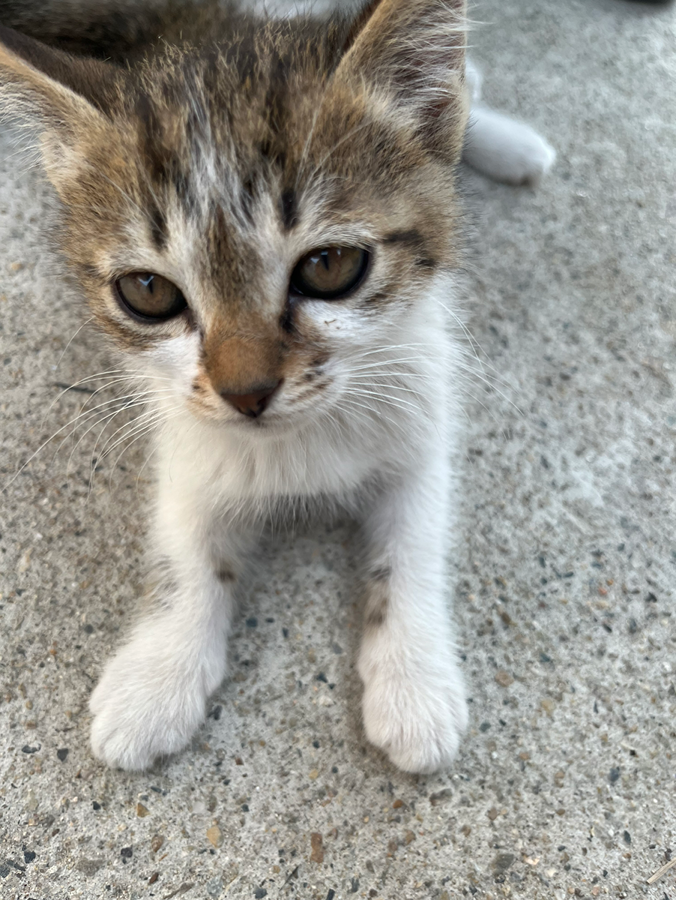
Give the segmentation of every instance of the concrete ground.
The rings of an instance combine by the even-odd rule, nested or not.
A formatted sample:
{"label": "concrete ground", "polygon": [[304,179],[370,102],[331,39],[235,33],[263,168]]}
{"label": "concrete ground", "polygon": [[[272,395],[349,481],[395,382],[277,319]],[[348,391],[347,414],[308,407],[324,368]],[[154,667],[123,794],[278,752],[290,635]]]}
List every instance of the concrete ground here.
{"label": "concrete ground", "polygon": [[[89,486],[96,429],[80,443],[52,441],[2,495],[0,513],[0,772],[0,895],[4,898],[336,898],[579,897],[676,898],[676,868],[649,887],[645,880],[676,852],[675,738],[676,412],[674,397],[676,329],[676,8],[612,0],[485,0],[475,8],[474,54],[485,70],[487,100],[537,126],[559,150],[557,167],[537,191],[496,186],[469,172],[464,176],[477,225],[469,294],[471,328],[483,350],[484,372],[469,385],[462,540],[449,577],[472,702],[471,727],[453,770],[431,778],[402,775],[364,741],[359,718],[360,687],[354,666],[360,615],[352,597],[355,533],[348,523],[270,541],[241,609],[231,644],[233,677],[221,686],[191,750],[141,776],[107,770],[89,755],[87,698],[104,662],[123,633],[142,585],[143,509],[149,486],[143,446],[104,463]],[[65,426],[88,395],[71,392],[56,402],[61,386],[109,367],[104,353],[53,269],[42,228],[46,192],[35,173],[20,176],[5,137],[0,162],[0,477],[4,484],[50,434]]]}

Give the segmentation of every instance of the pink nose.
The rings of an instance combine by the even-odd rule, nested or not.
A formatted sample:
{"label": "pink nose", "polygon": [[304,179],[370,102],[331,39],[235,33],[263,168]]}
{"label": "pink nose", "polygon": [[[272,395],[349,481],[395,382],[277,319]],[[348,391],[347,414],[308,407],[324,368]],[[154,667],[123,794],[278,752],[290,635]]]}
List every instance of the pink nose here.
{"label": "pink nose", "polygon": [[252,418],[255,418],[261,415],[267,406],[271,398],[281,384],[281,379],[275,383],[257,386],[256,389],[244,394],[237,394],[221,393],[222,398],[242,414]]}

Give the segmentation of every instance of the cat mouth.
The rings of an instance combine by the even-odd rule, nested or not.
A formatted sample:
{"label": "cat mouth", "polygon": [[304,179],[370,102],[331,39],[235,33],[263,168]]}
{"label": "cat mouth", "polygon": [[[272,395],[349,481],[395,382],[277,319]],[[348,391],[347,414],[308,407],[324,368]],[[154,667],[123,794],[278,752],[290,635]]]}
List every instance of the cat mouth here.
{"label": "cat mouth", "polygon": [[224,427],[236,429],[237,431],[247,433],[259,433],[267,431],[277,431],[282,430],[286,427],[293,428],[295,417],[288,413],[281,414],[272,410],[267,410],[255,416],[245,414],[234,417],[229,417],[223,423]]}
{"label": "cat mouth", "polygon": [[292,433],[302,428],[315,417],[306,410],[295,410],[291,409],[282,411],[268,410],[256,417],[240,416],[236,418],[230,418],[222,423],[224,427],[235,431],[241,434],[256,435],[279,435],[283,433]]}

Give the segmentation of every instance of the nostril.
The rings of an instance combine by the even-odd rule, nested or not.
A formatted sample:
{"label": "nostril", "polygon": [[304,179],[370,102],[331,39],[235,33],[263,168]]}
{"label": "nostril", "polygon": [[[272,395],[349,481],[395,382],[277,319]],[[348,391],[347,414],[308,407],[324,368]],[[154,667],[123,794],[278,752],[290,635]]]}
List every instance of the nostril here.
{"label": "nostril", "polygon": [[256,418],[264,411],[273,395],[277,390],[281,384],[281,380],[264,385],[260,385],[245,393],[240,394],[221,392],[222,398],[242,414],[252,418]]}

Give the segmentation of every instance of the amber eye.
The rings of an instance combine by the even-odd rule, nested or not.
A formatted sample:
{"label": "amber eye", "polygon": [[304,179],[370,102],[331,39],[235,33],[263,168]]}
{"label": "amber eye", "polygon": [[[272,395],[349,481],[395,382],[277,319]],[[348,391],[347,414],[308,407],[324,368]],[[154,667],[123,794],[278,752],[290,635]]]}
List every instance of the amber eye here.
{"label": "amber eye", "polygon": [[121,303],[126,310],[143,319],[159,321],[173,318],[184,310],[188,306],[181,291],[173,283],[161,276],[144,272],[133,272],[118,279],[115,283],[116,290]]}
{"label": "amber eye", "polygon": [[298,294],[312,298],[328,300],[345,296],[362,282],[367,272],[370,255],[366,250],[354,247],[327,247],[312,251],[300,260],[291,275],[291,288]]}

